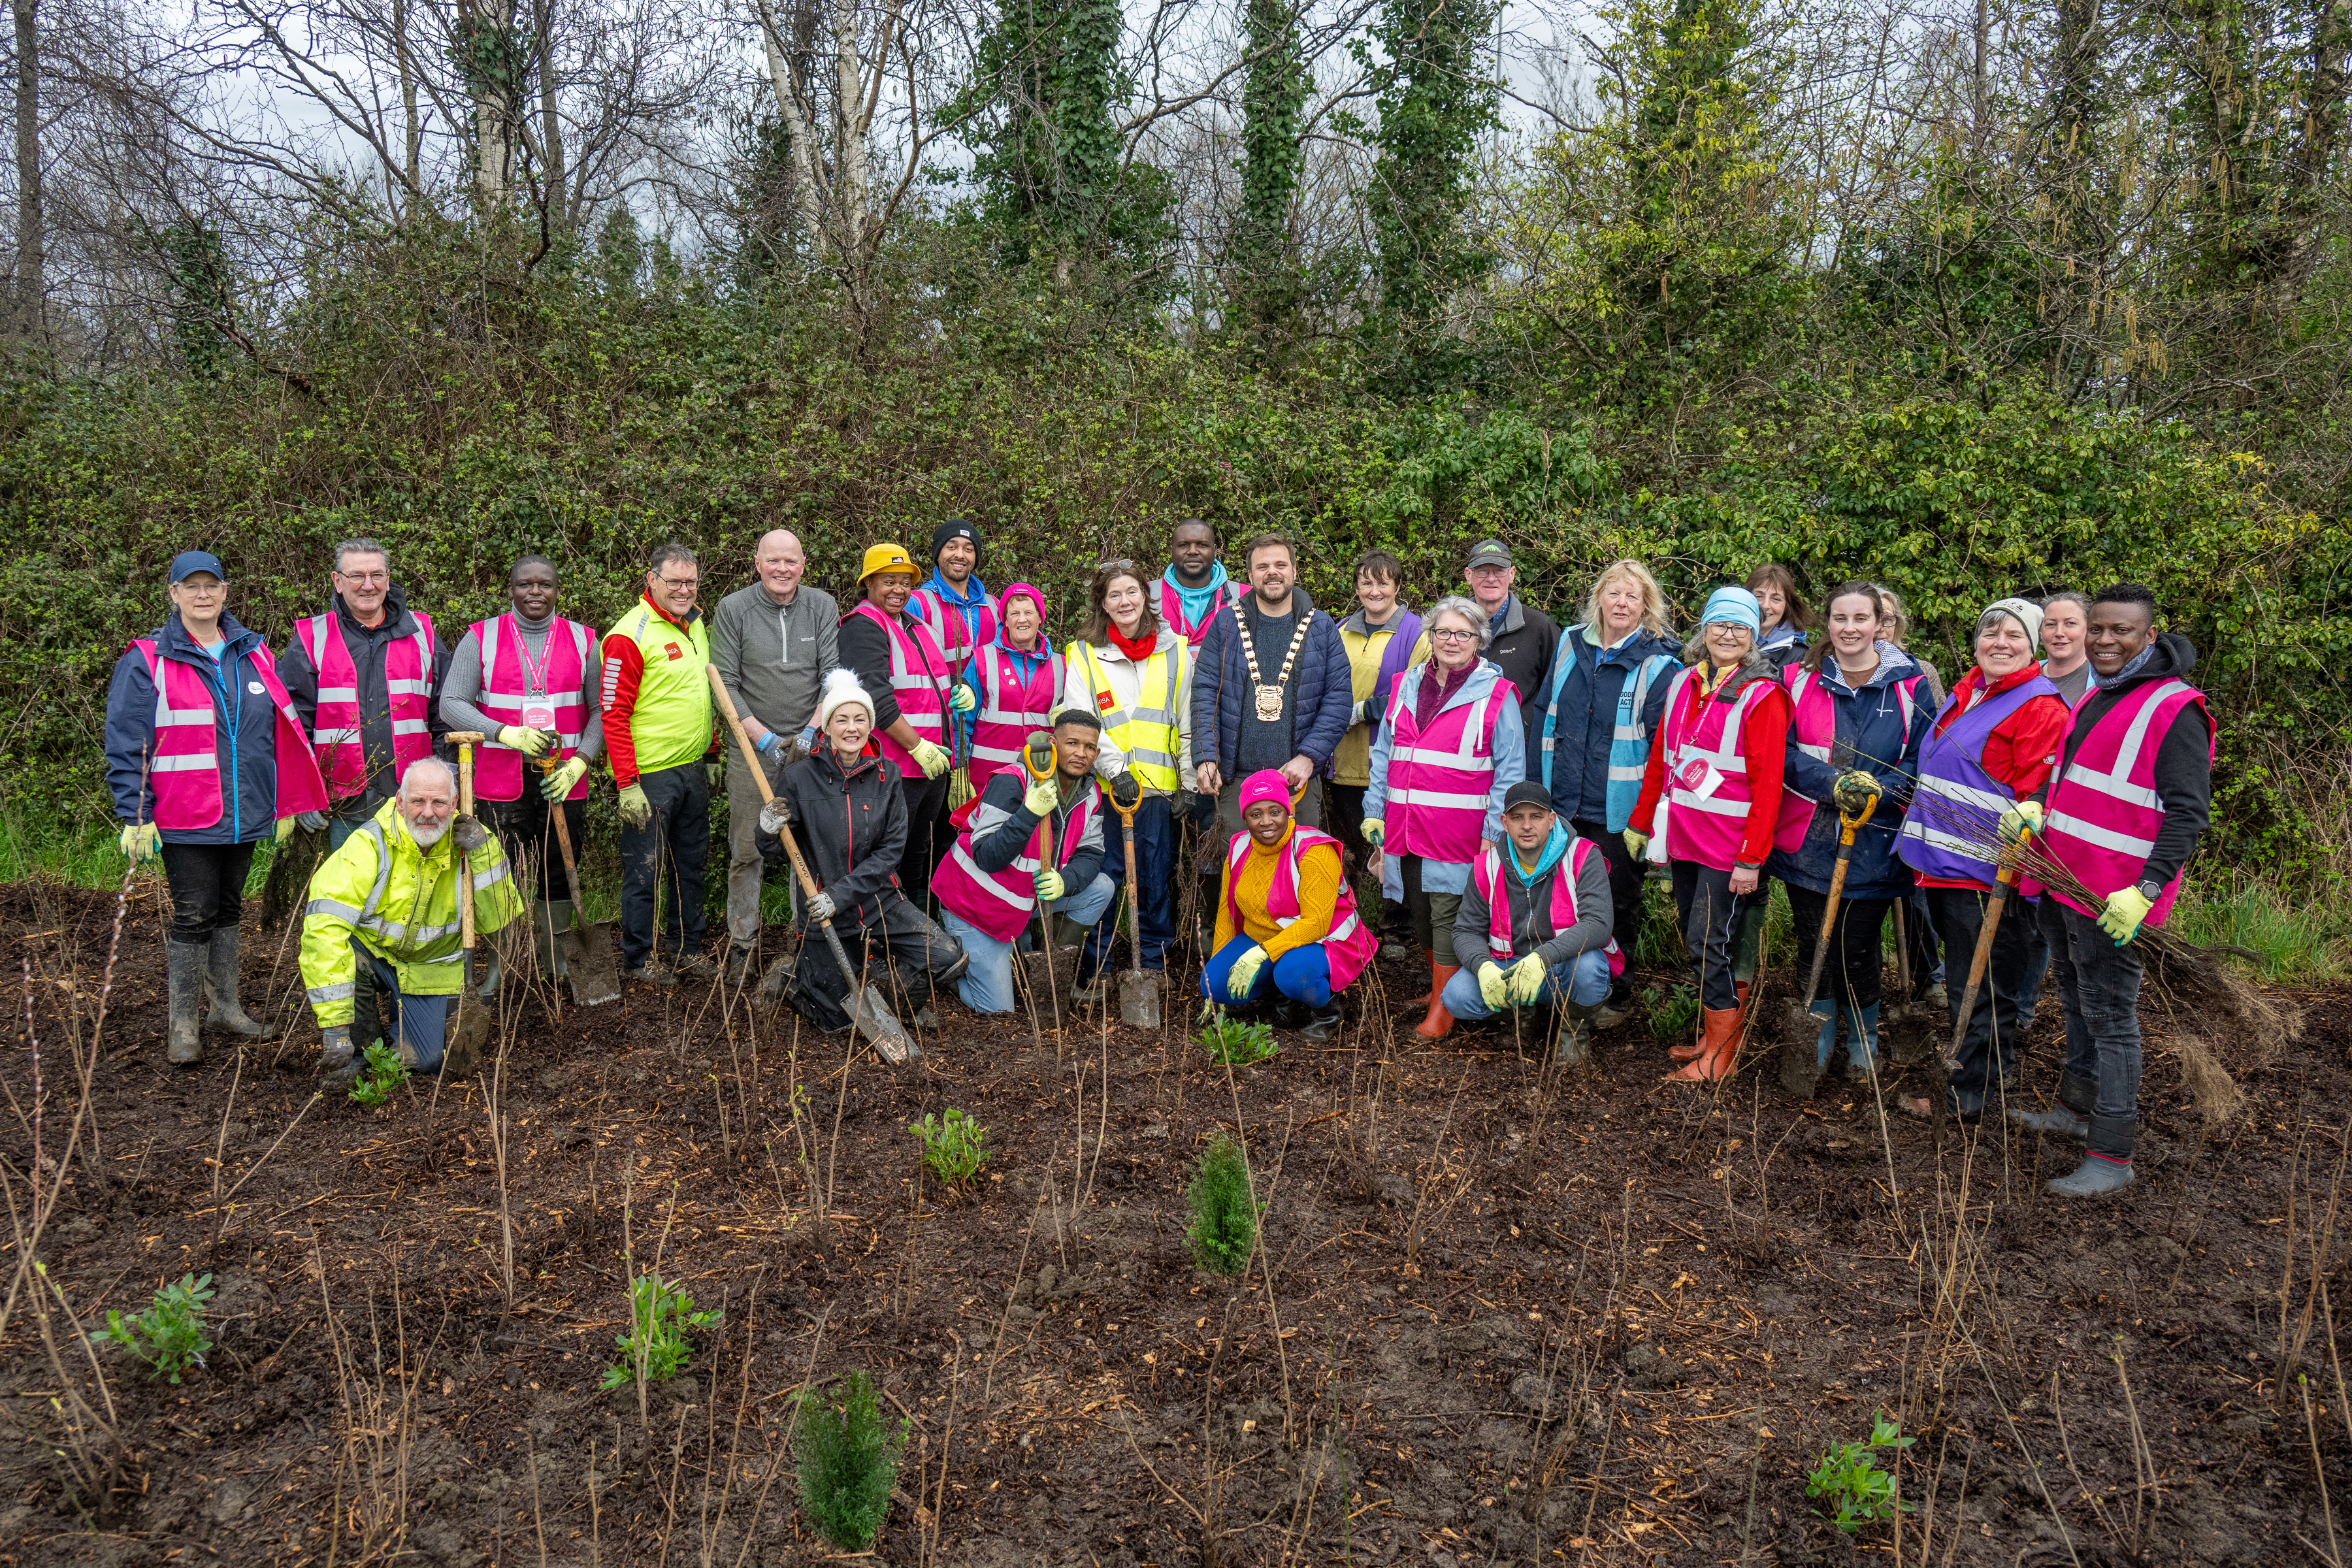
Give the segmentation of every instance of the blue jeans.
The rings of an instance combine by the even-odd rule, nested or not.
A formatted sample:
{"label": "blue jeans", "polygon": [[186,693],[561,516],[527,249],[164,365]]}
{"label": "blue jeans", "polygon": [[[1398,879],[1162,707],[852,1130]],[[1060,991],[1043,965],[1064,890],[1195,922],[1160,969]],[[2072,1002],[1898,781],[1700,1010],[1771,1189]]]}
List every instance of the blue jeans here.
{"label": "blue jeans", "polygon": [[[1328,960],[1321,942],[1313,942],[1290,950],[1259,967],[1244,1002],[1262,1000],[1269,986],[1286,997],[1319,1009],[1328,1004],[1332,994]],[[1229,974],[1235,959],[1258,944],[1246,934],[1237,934],[1213,955],[1203,969],[1200,993],[1211,1000],[1234,1005],[1238,1001],[1228,993]]]}
{"label": "blue jeans", "polygon": [[[1012,1012],[1015,1004],[1011,964],[1015,943],[995,940],[942,905],[941,922],[970,959],[970,967],[956,984],[963,1004],[976,1013],[1001,1014]],[[1087,889],[1046,906],[1047,916],[1061,915],[1085,926],[1099,919],[1118,890],[1108,876],[1098,874]]]}
{"label": "blue jeans", "polygon": [[[1567,1001],[1578,1006],[1596,1006],[1608,997],[1612,980],[1605,951],[1593,948],[1565,962],[1551,966],[1538,1003]],[[1492,1016],[1497,1011],[1486,1005],[1473,968],[1466,964],[1448,980],[1440,996],[1446,1011],[1459,1019],[1475,1020]]]}
{"label": "blue jeans", "polygon": [[[378,1016],[382,1018],[388,1005],[398,1021],[393,1033],[398,1043],[408,1047],[402,1053],[415,1072],[437,1073],[442,1062],[448,1012],[457,995],[404,995],[399,990],[396,966],[370,952],[356,937],[350,940],[358,963],[368,964],[378,998]],[[372,1041],[358,1041],[362,1050]]]}
{"label": "blue jeans", "polygon": [[[1139,967],[1152,972],[1164,969],[1166,951],[1172,940],[1176,858],[1176,832],[1170,796],[1145,797],[1134,815],[1140,937]],[[1105,799],[1102,811],[1106,851],[1101,868],[1115,891],[1124,889],[1126,879],[1123,820]],[[1094,924],[1084,949],[1078,969],[1087,978],[1112,965],[1109,953],[1117,924],[1116,917],[1101,919],[1108,904],[1088,921]]]}

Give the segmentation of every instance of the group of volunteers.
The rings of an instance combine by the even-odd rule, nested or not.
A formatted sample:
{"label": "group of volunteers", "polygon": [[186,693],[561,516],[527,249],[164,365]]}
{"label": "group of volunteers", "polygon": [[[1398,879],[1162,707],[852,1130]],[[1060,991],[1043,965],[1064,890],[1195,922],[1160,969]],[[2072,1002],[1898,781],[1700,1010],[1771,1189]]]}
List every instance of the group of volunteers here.
{"label": "group of volunteers", "polygon": [[[1343,619],[1312,602],[1292,542],[1270,533],[1243,542],[1231,577],[1213,524],[1177,524],[1163,573],[1116,559],[1091,574],[1077,636],[1057,646],[1037,587],[986,587],[979,528],[941,523],[924,565],[896,542],[865,551],[848,610],[808,581],[801,542],[780,529],[756,542],[751,579],[703,613],[701,564],[681,543],[655,550],[637,600],[603,634],[562,615],[557,565],[529,554],[509,569],[507,608],[450,639],[397,586],[384,545],[354,538],[334,549],[329,602],[275,654],[228,613],[221,561],[192,550],[170,564],[171,616],[122,655],[110,689],[106,750],[126,855],[162,858],[173,909],[166,946],[170,1060],[200,1060],[202,1028],[265,1035],[237,999],[240,900],[258,840],[306,829],[324,838],[305,905],[299,964],[332,1078],[350,1079],[362,999],[376,998],[413,1067],[438,1067],[452,999],[500,984],[496,959],[466,972],[457,879],[471,877],[478,929],[494,932],[526,912],[509,868],[532,868],[531,951],[555,974],[576,912],[550,835],[558,818],[579,845],[593,769],[609,769],[620,816],[622,975],[654,987],[707,975],[742,984],[759,959],[763,879],[796,846],[818,890],[791,895],[801,926],[830,922],[855,973],[815,942],[768,972],[772,989],[823,1028],[847,1027],[851,993],[873,970],[930,1026],[938,990],[982,1014],[1013,1010],[1014,955],[1043,946],[1072,1007],[1100,1004],[1133,863],[1129,963],[1161,972],[1189,916],[1206,999],[1328,1039],[1342,1026],[1342,995],[1377,956],[1427,965],[1416,1036],[1535,1007],[1565,1063],[1628,1016],[1646,876],[1664,866],[1702,1008],[1675,1080],[1719,1080],[1739,1057],[1769,880],[1786,887],[1801,973],[1825,939],[1811,1068],[1826,1072],[1842,1036],[1852,1077],[1875,1076],[1888,915],[1918,1000],[1952,1009],[2017,842],[2069,873],[2066,888],[2023,880],[1997,927],[1943,1105],[1915,1096],[1902,1109],[1974,1121],[2018,1079],[2018,1037],[2052,974],[2065,1015],[2065,1064],[2052,1107],[2011,1119],[2086,1143],[2084,1164],[2053,1189],[2086,1195],[2129,1184],[2141,1062],[2135,933],[2165,917],[2209,813],[2213,733],[2187,639],[2158,629],[2154,597],[2138,585],[1995,601],[1974,624],[1974,665],[1950,686],[1906,648],[1904,606],[1880,584],[1844,582],[1813,609],[1778,563],[1713,592],[1686,639],[1644,564],[1609,564],[1566,629],[1518,596],[1512,552],[1494,539],[1471,550],[1458,591],[1408,609],[1402,562],[1378,549],[1354,562],[1355,608]],[[729,826],[724,955],[702,919],[713,773],[723,757]],[[1358,878],[1379,879],[1379,908],[1358,910]]]}

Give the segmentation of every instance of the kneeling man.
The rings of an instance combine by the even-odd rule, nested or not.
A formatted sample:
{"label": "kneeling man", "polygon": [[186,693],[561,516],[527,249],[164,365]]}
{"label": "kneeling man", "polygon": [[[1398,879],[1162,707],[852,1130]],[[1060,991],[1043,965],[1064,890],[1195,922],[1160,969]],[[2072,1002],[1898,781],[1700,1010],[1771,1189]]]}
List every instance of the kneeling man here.
{"label": "kneeling man", "polygon": [[[1117,888],[1101,868],[1105,850],[1101,795],[1093,773],[1102,730],[1095,714],[1074,707],[1057,713],[1052,733],[1055,767],[1034,782],[1020,760],[997,770],[987,781],[964,828],[937,868],[930,884],[947,930],[961,942],[971,964],[957,984],[961,999],[976,1013],[1006,1013],[1013,1010],[1012,958],[1015,941],[1041,905],[1062,927],[1047,936],[1055,950],[1077,943],[1107,910]],[[1046,841],[1047,858],[1036,854],[1041,829]]]}
{"label": "kneeling man", "polygon": [[1253,1003],[1271,989],[1281,996],[1274,1021],[1316,1041],[1330,1038],[1343,1018],[1337,995],[1360,973],[1375,950],[1375,938],[1358,918],[1355,894],[1345,879],[1338,840],[1296,822],[1288,783],[1280,772],[1267,768],[1250,774],[1240,785],[1237,801],[1245,830],[1234,836],[1226,856],[1213,954],[1204,969],[1201,987],[1205,997],[1231,1005]]}
{"label": "kneeling man", "polygon": [[1591,842],[1571,833],[1557,818],[1547,786],[1531,781],[1511,786],[1501,817],[1510,846],[1482,845],[1456,916],[1453,941],[1464,965],[1444,988],[1444,1006],[1458,1019],[1479,1019],[1510,1007],[1529,1007],[1547,1002],[1566,1002],[1566,1021],[1557,1046],[1558,1059],[1570,1066],[1584,1059],[1591,1047],[1591,1021],[1624,963],[1612,936],[1613,910],[1607,868]]}
{"label": "kneeling man", "polygon": [[360,1070],[352,1028],[362,963],[378,996],[388,998],[396,1014],[398,1049],[404,1062],[419,1072],[436,1072],[442,1065],[450,1005],[465,980],[458,898],[459,862],[473,879],[476,928],[482,935],[500,930],[522,911],[500,844],[472,816],[456,813],[456,781],[449,764],[427,755],[409,763],[397,791],[319,865],[309,884],[299,963],[323,1038],[321,1087],[331,1092],[348,1089]]}

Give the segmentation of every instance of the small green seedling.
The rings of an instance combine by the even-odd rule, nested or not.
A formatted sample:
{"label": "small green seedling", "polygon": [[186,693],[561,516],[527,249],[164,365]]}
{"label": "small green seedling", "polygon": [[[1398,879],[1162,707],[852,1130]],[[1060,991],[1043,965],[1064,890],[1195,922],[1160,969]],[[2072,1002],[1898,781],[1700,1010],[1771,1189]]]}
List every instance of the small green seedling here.
{"label": "small green seedling", "polygon": [[986,1129],[961,1110],[950,1106],[938,1117],[929,1114],[908,1129],[920,1142],[924,1164],[940,1181],[958,1187],[969,1184],[990,1155],[984,1145]]}
{"label": "small green seedling", "polygon": [[177,1284],[167,1284],[155,1291],[147,1310],[127,1321],[118,1310],[108,1313],[108,1326],[90,1336],[100,1342],[111,1342],[151,1367],[150,1378],[166,1377],[176,1386],[186,1368],[205,1368],[204,1355],[214,1344],[205,1334],[205,1310],[213,1292],[210,1274],[202,1277],[185,1276]]}
{"label": "small green seedling", "polygon": [[1670,1040],[1685,1038],[1694,1033],[1701,1010],[1698,996],[1694,987],[1687,984],[1678,984],[1662,990],[1655,986],[1645,988],[1643,998],[1649,1016],[1649,1027],[1654,1037]]}
{"label": "small green seedling", "polygon": [[1263,1022],[1248,1023],[1220,1013],[1202,1032],[1198,1039],[1207,1049],[1213,1062],[1229,1066],[1244,1066],[1270,1058],[1278,1049],[1270,1026]]}
{"label": "small green seedling", "polygon": [[864,1552],[877,1537],[887,1516],[908,1427],[903,1419],[894,1434],[880,1416],[875,1392],[867,1374],[861,1371],[849,1373],[840,1384],[841,1406],[836,1409],[833,1399],[813,1387],[803,1390],[793,1444],[803,1507],[820,1534],[844,1552]]}
{"label": "small green seedling", "polygon": [[364,1051],[364,1068],[349,1092],[349,1099],[366,1107],[376,1108],[387,1102],[407,1079],[409,1068],[395,1048],[378,1041],[368,1045]]}
{"label": "small green seedling", "polygon": [[1833,1507],[1832,1521],[1841,1531],[1856,1533],[1865,1522],[1895,1518],[1911,1508],[1895,1498],[1895,1477],[1877,1468],[1874,1451],[1883,1447],[1899,1452],[1914,1444],[1916,1439],[1899,1436],[1899,1426],[1878,1411],[1869,1441],[1840,1443],[1827,1451],[1807,1479],[1808,1495],[1829,1502]]}
{"label": "small green seedling", "polygon": [[605,1370],[601,1387],[610,1390],[637,1382],[641,1372],[646,1383],[665,1381],[677,1374],[694,1352],[685,1331],[703,1328],[719,1321],[723,1313],[716,1310],[698,1313],[682,1286],[666,1282],[656,1273],[635,1277],[631,1283],[631,1329],[614,1339],[625,1359]]}
{"label": "small green seedling", "polygon": [[1253,1201],[1248,1166],[1241,1146],[1230,1134],[1220,1131],[1202,1157],[1187,1195],[1192,1216],[1187,1237],[1194,1260],[1206,1270],[1228,1277],[1238,1276],[1246,1268],[1255,1243],[1258,1218],[1264,1205]]}

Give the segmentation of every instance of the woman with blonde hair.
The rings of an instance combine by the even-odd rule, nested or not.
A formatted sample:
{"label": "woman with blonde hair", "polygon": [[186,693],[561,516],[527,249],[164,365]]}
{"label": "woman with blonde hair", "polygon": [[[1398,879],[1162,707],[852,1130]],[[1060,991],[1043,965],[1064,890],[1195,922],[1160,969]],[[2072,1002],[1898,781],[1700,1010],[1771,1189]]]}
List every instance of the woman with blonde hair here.
{"label": "woman with blonde hair", "polygon": [[[1622,952],[1635,951],[1641,921],[1644,867],[1629,854],[1622,837],[1636,801],[1674,675],[1681,668],[1662,589],[1643,563],[1622,558],[1596,576],[1580,622],[1565,629],[1554,656],[1549,689],[1538,696],[1531,774],[1549,789],[1554,809],[1574,834],[1598,847],[1607,868],[1617,938]],[[1632,1011],[1632,981],[1629,973],[1617,974],[1594,1024],[1612,1028]]]}

